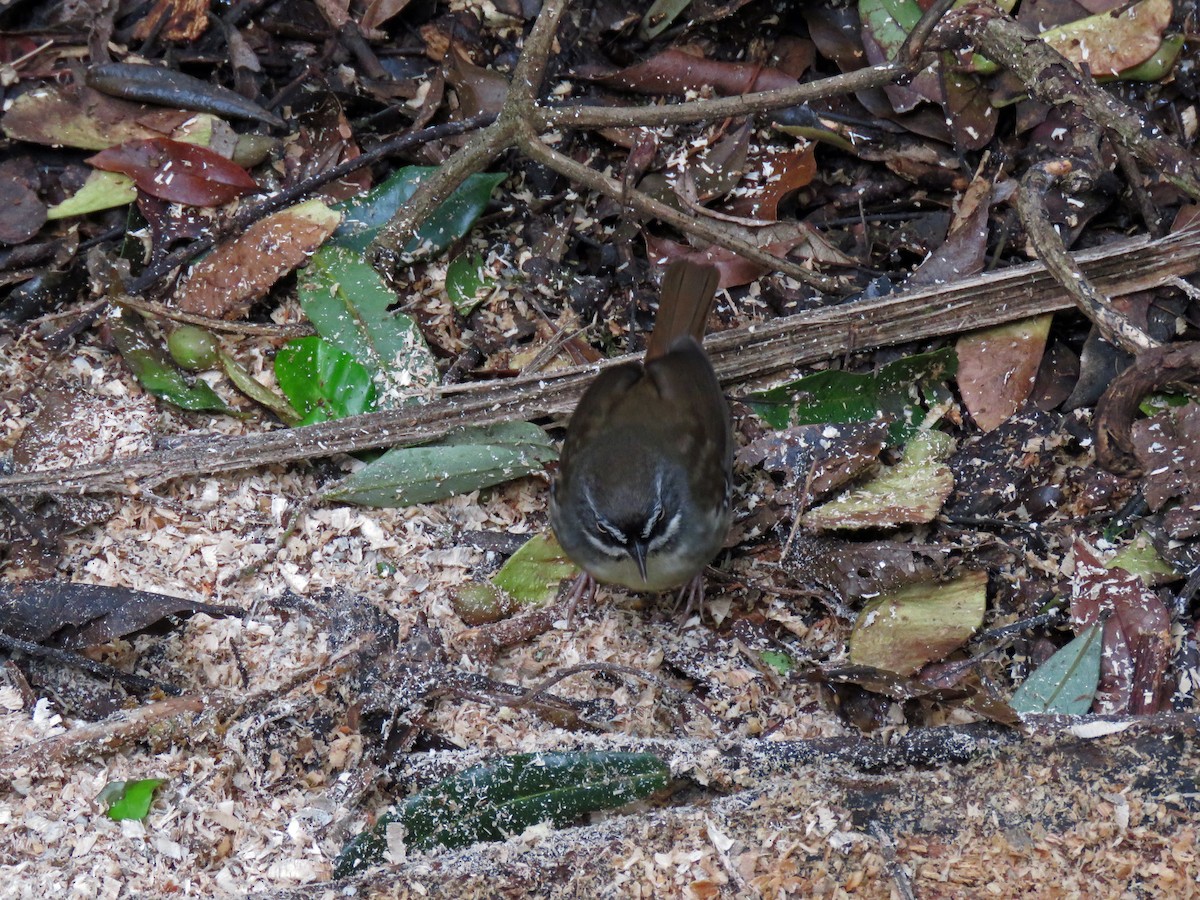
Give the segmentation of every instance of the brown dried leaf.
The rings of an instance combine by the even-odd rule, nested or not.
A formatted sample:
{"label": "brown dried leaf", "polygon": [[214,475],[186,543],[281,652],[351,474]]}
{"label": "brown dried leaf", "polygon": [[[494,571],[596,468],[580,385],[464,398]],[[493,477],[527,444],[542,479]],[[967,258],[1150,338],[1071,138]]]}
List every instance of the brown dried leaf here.
{"label": "brown dried leaf", "polygon": [[1158,50],[1164,31],[1170,23],[1173,9],[1172,0],[1142,0],[1116,16],[1106,12],[1046,31],[1041,36],[1046,43],[1077,65],[1087,65],[1093,75],[1116,75],[1121,71],[1145,61]]}
{"label": "brown dried leaf", "polygon": [[1093,624],[1105,623],[1100,681],[1093,709],[1101,713],[1148,713],[1157,711],[1168,692],[1163,682],[1170,645],[1170,617],[1161,600],[1136,577],[1119,568],[1107,569],[1085,542],[1078,540],[1073,547],[1075,569],[1072,580],[1071,622],[1077,632]]}
{"label": "brown dried leaf", "polygon": [[[353,131],[336,96],[328,91],[301,97],[293,107],[293,120],[298,126],[298,132],[294,142],[289,144],[285,152],[285,176],[284,187],[290,187],[307,178],[360,155],[360,149],[354,138]],[[371,167],[364,167],[318,189],[314,194],[331,202],[346,200],[371,188]]]}
{"label": "brown dried leaf", "polygon": [[779,432],[770,432],[741,449],[737,455],[738,462],[744,465],[761,464],[767,471],[785,474],[785,487],[791,490],[807,487],[807,494],[800,498],[801,505],[805,506],[850,482],[875,465],[888,439],[888,423],[883,420],[863,423],[799,425]]}
{"label": "brown dried leaf", "polygon": [[986,256],[988,225],[988,211],[992,201],[993,185],[987,179],[976,176],[960,198],[945,239],[939,248],[919,265],[909,280],[910,285],[951,284],[982,271]]}
{"label": "brown dried leaf", "polygon": [[342,217],[319,200],[310,200],[274,214],[254,224],[241,235],[219,245],[206,257],[194,266],[176,293],[176,304],[182,310],[217,318],[235,318],[241,315],[281,277],[300,265],[334,232]]}
{"label": "brown dried leaf", "polygon": [[[210,0],[155,0],[154,4],[143,16],[135,27],[133,33],[134,40],[144,41],[157,30],[160,40],[175,42],[192,42],[202,36],[208,27]],[[159,31],[159,23],[165,17],[166,22]]]}
{"label": "brown dried leaf", "polygon": [[1017,510],[1029,502],[1032,495],[1044,487],[1055,485],[1054,470],[1053,439],[1061,419],[1057,416],[1039,411],[1026,411],[1005,421],[1001,426],[977,439],[964,443],[949,460],[957,488],[947,510],[954,516],[990,516],[1004,511]]}
{"label": "brown dried leaf", "polygon": [[1145,475],[1143,479],[1144,496],[1151,510],[1158,511],[1175,501],[1176,505],[1164,514],[1164,524],[1172,538],[1182,540],[1200,535],[1200,404],[1193,402],[1183,407],[1173,408],[1133,424],[1131,434],[1135,453]]}
{"label": "brown dried leaf", "polygon": [[498,114],[508,96],[509,80],[500,72],[475,65],[460,46],[454,45],[448,48],[445,69],[446,83],[453,87],[458,94],[460,113],[465,117],[487,114]]}
{"label": "brown dried leaf", "polygon": [[942,461],[953,447],[953,440],[947,435],[936,432],[920,433],[908,442],[903,460],[898,465],[882,470],[868,482],[806,513],[803,518],[804,526],[821,530],[832,530],[894,527],[901,524],[924,523],[934,519],[955,486],[949,466]]}
{"label": "brown dried leaf", "polygon": [[789,195],[811,183],[816,174],[815,144],[809,143],[802,147],[788,151],[772,153],[749,161],[747,167],[750,172],[760,173],[760,184],[751,183],[744,194],[740,191],[722,207],[722,211],[732,215],[770,221],[778,221],[778,205]]}
{"label": "brown dried leaf", "polygon": [[370,0],[360,22],[360,27],[365,31],[374,30],[400,13],[408,6],[411,0]]}
{"label": "brown dried leaf", "polygon": [[30,582],[8,587],[0,598],[0,631],[17,639],[72,649],[103,644],[143,629],[166,617],[203,612],[215,617],[240,613],[238,609],[211,605],[189,599],[119,587],[50,580]]}
{"label": "brown dried leaf", "polygon": [[802,531],[797,533],[785,565],[805,581],[813,581],[834,591],[842,598],[872,597],[908,584],[936,579],[944,575],[951,563],[950,552],[946,547],[887,541],[861,542],[823,535],[811,535]]}
{"label": "brown dried leaf", "polygon": [[1029,398],[1042,361],[1052,319],[1050,314],[968,333],[956,341],[956,351],[959,359],[958,384],[966,407],[981,430],[990,431],[1009,419]]}
{"label": "brown dried leaf", "polygon": [[18,96],[0,121],[5,134],[12,139],[53,146],[63,145],[82,149],[99,150],[128,141],[167,136],[191,116],[189,112],[145,106],[105,96],[87,87],[69,86],[45,86]]}
{"label": "brown dried leaf", "polygon": [[26,242],[37,233],[47,220],[46,205],[35,192],[38,181],[36,170],[31,160],[23,157],[0,162],[0,243],[17,244]]}

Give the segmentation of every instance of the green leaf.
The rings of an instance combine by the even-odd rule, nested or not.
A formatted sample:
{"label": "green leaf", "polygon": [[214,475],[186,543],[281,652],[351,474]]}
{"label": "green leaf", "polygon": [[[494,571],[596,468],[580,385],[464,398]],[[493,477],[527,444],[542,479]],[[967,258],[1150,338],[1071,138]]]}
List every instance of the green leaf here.
{"label": "green leaf", "polygon": [[118,781],[107,784],[97,798],[107,806],[106,815],[110,818],[118,821],[130,819],[141,821],[147,816],[157,788],[166,783],[166,779],[146,779],[134,781]]}
{"label": "green leaf", "polygon": [[553,600],[562,581],[576,576],[581,571],[566,555],[553,535],[548,531],[534,536],[517,550],[491,578],[492,583],[522,605],[540,606]]}
{"label": "green leaf", "polygon": [[965,643],[982,623],[986,605],[987,573],[972,570],[948,582],[930,581],[908,585],[885,593],[865,604],[856,621],[849,642],[849,657],[852,664],[872,667],[905,676],[913,674],[930,662],[939,661]]}
{"label": "green leaf", "polygon": [[456,848],[483,841],[499,841],[546,820],[561,828],[592,811],[617,808],[666,788],[670,778],[670,768],[653,754],[609,751],[517,754],[463,771],[411,797],[382,815],[373,828],[358,835],[345,846],[335,863],[334,878],[342,878],[382,861],[387,847],[387,827],[395,822],[404,828],[406,849],[423,850],[435,847]]}
{"label": "green leaf", "polygon": [[793,425],[874,421],[886,416],[893,418],[888,436],[894,444],[899,444],[917,431],[924,417],[923,401],[933,405],[950,395],[943,382],[955,375],[958,361],[951,347],[934,352],[912,356],[889,363],[873,374],[862,374],[831,370],[822,371],[770,389],[748,395],[747,401],[757,414],[772,427],[780,429]]}
{"label": "green leaf", "polygon": [[922,10],[916,0],[859,0],[858,6],[859,16],[865,28],[881,47],[885,50],[888,59],[894,59],[895,55],[922,14]]}
{"label": "green leaf", "polygon": [[483,274],[482,268],[484,261],[479,254],[461,254],[448,265],[445,284],[448,295],[459,315],[468,316],[487,296],[483,291],[485,287],[490,288],[494,282]]}
{"label": "green leaf", "polygon": [[759,655],[762,662],[781,675],[786,676],[794,667],[794,662],[788,654],[780,651],[764,650]]}
{"label": "green leaf", "polygon": [[1179,576],[1175,569],[1160,556],[1147,533],[1143,532],[1138,537],[1121,548],[1106,564],[1106,568],[1119,568],[1139,577],[1150,586],[1162,580],[1170,580]]}
{"label": "green leaf", "polygon": [[[362,196],[336,204],[333,208],[345,213],[345,218],[332,239],[332,244],[362,253],[405,201],[411,197],[421,181],[435,171],[436,167],[403,167],[384,182]],[[503,173],[478,173],[470,176],[428,219],[405,248],[405,252],[436,255],[468,232],[485,208],[494,190],[507,176]]]}
{"label": "green leaf", "polygon": [[370,373],[349,354],[318,337],[306,337],[291,341],[278,352],[274,364],[277,381],[293,407],[304,417],[299,424],[304,425],[363,413],[373,409],[375,389]]}
{"label": "green leaf", "polygon": [[218,355],[219,362],[224,372],[236,388],[252,400],[272,411],[285,424],[296,425],[301,419],[286,399],[260,382],[235,359],[221,350]]}
{"label": "green leaf", "polygon": [[654,0],[654,2],[644,15],[638,28],[638,36],[644,40],[651,40],[669,27],[690,4],[692,0]]}
{"label": "green leaf", "polygon": [[108,323],[111,335],[123,359],[139,383],[153,395],[188,410],[231,412],[230,407],[201,379],[190,384],[184,372],[173,362],[164,346],[151,337],[140,317],[132,311],[124,310],[119,315],[109,318]]}
{"label": "green leaf", "polygon": [[353,357],[376,377],[382,389],[378,404],[381,409],[394,407],[396,395],[404,389],[431,383],[436,376],[436,368],[430,351],[411,317],[388,308],[399,301],[373,268],[364,262],[359,252],[336,246],[327,246],[316,252],[299,277],[298,294],[302,308],[322,338]]}
{"label": "green leaf", "polygon": [[1140,412],[1148,417],[1167,410],[1184,406],[1191,402],[1191,398],[1186,394],[1151,392],[1143,397],[1138,406]]}
{"label": "green leaf", "polygon": [[1013,695],[1009,705],[1020,714],[1056,714],[1079,715],[1086,713],[1091,706],[1099,681],[1100,674],[1103,626],[1099,624],[1093,624],[1082,631],[1076,638],[1060,649],[1026,679]]}
{"label": "green leaf", "polygon": [[132,203],[137,197],[137,189],[132,178],[118,173],[94,170],[89,174],[82,187],[71,196],[47,209],[47,219],[54,220],[83,215]]}
{"label": "green leaf", "polygon": [[404,506],[437,500],[511,480],[539,470],[557,456],[551,441],[542,429],[525,421],[482,427],[460,428],[435,444],[391,449],[363,469],[351,475],[324,493],[326,499],[382,507]]}

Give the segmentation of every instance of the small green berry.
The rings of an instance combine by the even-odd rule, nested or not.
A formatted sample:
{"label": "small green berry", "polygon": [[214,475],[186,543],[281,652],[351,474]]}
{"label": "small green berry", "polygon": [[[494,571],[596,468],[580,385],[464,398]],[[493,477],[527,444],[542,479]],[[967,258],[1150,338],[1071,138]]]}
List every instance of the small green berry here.
{"label": "small green berry", "polygon": [[174,361],[184,369],[195,372],[216,368],[219,363],[219,345],[217,339],[208,331],[196,326],[184,325],[175,329],[169,336],[167,341],[168,349]]}

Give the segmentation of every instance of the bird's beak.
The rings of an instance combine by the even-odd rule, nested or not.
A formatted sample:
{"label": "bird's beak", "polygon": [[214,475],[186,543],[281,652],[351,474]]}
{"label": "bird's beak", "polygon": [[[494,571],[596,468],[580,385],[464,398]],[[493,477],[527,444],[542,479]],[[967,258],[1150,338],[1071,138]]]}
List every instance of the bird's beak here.
{"label": "bird's beak", "polygon": [[643,582],[647,582],[646,557],[647,545],[641,541],[634,541],[630,547],[628,552],[634,560],[636,564]]}

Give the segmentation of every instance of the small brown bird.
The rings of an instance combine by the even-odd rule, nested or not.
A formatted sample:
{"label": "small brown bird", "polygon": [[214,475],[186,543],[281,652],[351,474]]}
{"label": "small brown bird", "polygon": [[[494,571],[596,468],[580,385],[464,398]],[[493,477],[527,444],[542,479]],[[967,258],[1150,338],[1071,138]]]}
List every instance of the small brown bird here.
{"label": "small brown bird", "polygon": [[[657,319],[643,363],[628,363],[605,370],[591,383],[570,419],[551,499],[551,524],[562,548],[592,579],[641,591],[659,591],[686,585],[690,608],[702,595],[701,572],[720,550],[731,520],[730,496],[733,443],[730,414],[711,363],[701,344],[718,283],[717,269],[681,261],[670,264],[664,276]],[[576,599],[595,585],[576,586]]]}

